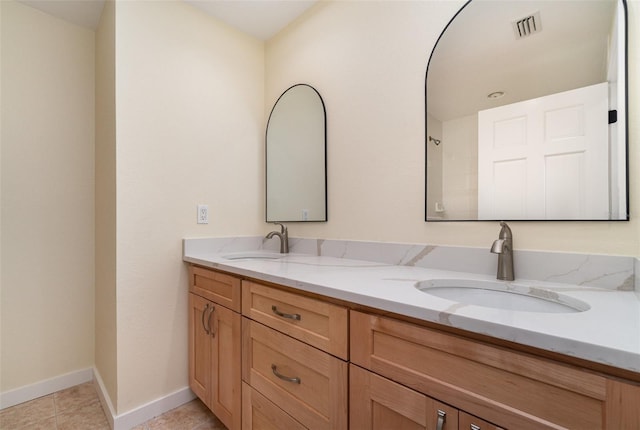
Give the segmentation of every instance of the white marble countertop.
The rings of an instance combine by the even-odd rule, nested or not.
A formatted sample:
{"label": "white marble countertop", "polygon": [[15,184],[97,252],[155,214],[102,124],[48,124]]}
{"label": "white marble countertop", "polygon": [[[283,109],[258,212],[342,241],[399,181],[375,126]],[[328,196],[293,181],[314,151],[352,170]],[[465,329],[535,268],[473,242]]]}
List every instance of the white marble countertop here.
{"label": "white marble countertop", "polygon": [[433,279],[465,279],[495,281],[494,277],[466,273],[407,266],[398,266],[357,260],[302,254],[290,254],[278,259],[227,259],[232,252],[210,252],[200,249],[184,250],[184,261],[294,288],[420,319],[583,359],[635,372],[640,372],[640,295],[633,291],[622,291],[517,279],[513,284],[525,287],[543,288],[588,303],[590,310],[572,313],[544,313],[506,310],[458,303],[421,292],[416,287],[416,282]]}

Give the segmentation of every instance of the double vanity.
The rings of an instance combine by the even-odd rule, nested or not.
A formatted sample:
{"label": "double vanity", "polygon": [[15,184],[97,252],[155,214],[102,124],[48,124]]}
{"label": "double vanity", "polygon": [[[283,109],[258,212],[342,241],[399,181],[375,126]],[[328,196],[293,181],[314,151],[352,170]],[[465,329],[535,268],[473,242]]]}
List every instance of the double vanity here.
{"label": "double vanity", "polygon": [[432,429],[553,429],[640,428],[640,295],[626,283],[614,288],[582,286],[537,280],[500,281],[493,275],[421,267],[419,262],[438,252],[414,250],[403,256],[404,264],[388,264],[365,256],[379,252],[364,243],[350,243],[356,252],[343,249],[345,256],[360,255],[362,259],[340,258],[334,251],[341,245],[330,241],[292,240],[292,252],[284,255],[261,238],[185,239],[183,260],[189,264],[190,312],[190,383],[193,390],[230,429],[296,428],[357,429],[420,428]]}
{"label": "double vanity", "polygon": [[[640,259],[625,257],[514,251],[510,228],[503,222],[498,239],[484,249],[299,239],[289,240],[285,225],[263,237],[185,239],[183,258],[189,265],[189,304],[190,387],[229,429],[427,429],[431,430],[554,429],[640,429]],[[596,2],[507,2],[498,8],[489,2],[467,2],[445,27],[429,58],[425,87],[425,221],[480,221],[629,220],[626,83],[626,1],[614,0]],[[266,222],[327,221],[327,110],[318,90],[306,84],[295,84],[281,94],[269,116],[266,137]],[[556,71],[581,79],[563,82]],[[576,36],[577,45],[566,44],[568,32]],[[504,37],[513,24],[515,40]],[[471,80],[467,70],[478,71]]]}

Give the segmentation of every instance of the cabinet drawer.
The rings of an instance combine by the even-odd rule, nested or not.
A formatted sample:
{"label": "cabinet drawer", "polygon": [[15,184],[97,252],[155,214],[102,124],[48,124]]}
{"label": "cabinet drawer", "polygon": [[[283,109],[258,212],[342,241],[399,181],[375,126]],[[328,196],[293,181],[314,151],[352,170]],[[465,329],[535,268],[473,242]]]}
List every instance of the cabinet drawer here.
{"label": "cabinet drawer", "polygon": [[189,268],[189,286],[190,292],[197,294],[225,307],[229,308],[237,312],[241,312],[241,279],[213,270],[198,267],[190,265]]}
{"label": "cabinet drawer", "polygon": [[503,430],[503,429],[483,420],[471,415],[461,411],[459,413],[459,428],[466,430]]}
{"label": "cabinet drawer", "polygon": [[359,365],[414,389],[431,397],[443,400],[458,408],[508,428],[519,429],[549,429],[553,428],[594,429],[602,428],[605,417],[605,403],[607,383],[605,378],[579,369],[520,353],[510,351],[434,330],[388,318],[351,311],[351,361]]}
{"label": "cabinet drawer", "polygon": [[343,359],[348,360],[348,312],[347,308],[274,288],[269,287],[248,281],[243,281],[242,307],[244,315],[320,349]]}
{"label": "cabinet drawer", "polygon": [[314,429],[347,429],[347,371],[347,363],[339,359],[256,322],[243,318],[242,376],[245,382],[277,405],[307,428]]}
{"label": "cabinet drawer", "polygon": [[243,430],[305,430],[305,427],[283,411],[265,397],[245,383],[243,383],[242,391],[243,411],[243,415],[242,426]]}

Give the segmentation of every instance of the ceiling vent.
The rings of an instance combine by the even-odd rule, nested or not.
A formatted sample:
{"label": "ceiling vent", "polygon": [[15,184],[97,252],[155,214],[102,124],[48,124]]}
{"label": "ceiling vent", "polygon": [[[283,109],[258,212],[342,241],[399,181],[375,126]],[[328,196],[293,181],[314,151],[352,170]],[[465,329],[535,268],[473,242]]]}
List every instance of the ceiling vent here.
{"label": "ceiling vent", "polygon": [[533,14],[518,20],[512,23],[515,34],[516,39],[521,39],[542,31],[542,28],[540,16],[540,11]]}

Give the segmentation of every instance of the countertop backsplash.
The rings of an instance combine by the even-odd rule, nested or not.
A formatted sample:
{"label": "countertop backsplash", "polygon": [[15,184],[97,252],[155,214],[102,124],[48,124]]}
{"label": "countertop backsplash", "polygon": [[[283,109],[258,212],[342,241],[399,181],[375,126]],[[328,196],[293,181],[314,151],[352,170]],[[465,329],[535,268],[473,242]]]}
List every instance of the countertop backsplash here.
{"label": "countertop backsplash", "polygon": [[[484,275],[496,274],[497,256],[489,252],[489,245],[485,248],[445,246],[323,239],[313,239],[289,237],[290,253],[368,261],[397,266],[410,266],[470,273]],[[559,283],[626,291],[640,291],[640,259],[627,256],[618,256],[539,251],[514,250],[514,268],[516,280],[521,279]],[[184,251],[209,252],[216,253],[258,250],[279,252],[279,240],[268,240],[261,236],[190,239],[184,242]]]}

